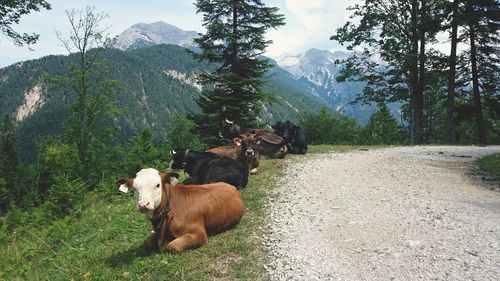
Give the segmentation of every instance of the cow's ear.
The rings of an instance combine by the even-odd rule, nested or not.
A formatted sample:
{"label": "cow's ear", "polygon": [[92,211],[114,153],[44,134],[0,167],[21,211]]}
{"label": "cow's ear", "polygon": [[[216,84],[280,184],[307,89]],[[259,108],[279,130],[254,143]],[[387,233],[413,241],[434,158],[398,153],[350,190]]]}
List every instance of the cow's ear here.
{"label": "cow's ear", "polygon": [[174,177],[175,178],[179,178],[180,177],[179,173],[173,172],[172,172],[168,173],[168,174],[170,178]]}
{"label": "cow's ear", "polygon": [[169,172],[171,173],[160,173],[161,181],[162,179],[162,184],[169,184],[174,185],[178,182],[179,174],[174,172]]}
{"label": "cow's ear", "polygon": [[234,142],[237,146],[241,146],[241,143],[242,139],[238,137],[234,137],[236,138],[233,138],[233,144]]}
{"label": "cow's ear", "polygon": [[174,172],[170,172],[172,173],[169,173],[169,182],[171,185],[175,185],[179,182],[178,178],[179,180],[179,174]]}
{"label": "cow's ear", "polygon": [[121,179],[117,179],[116,183],[119,187],[119,189],[118,190],[123,193],[128,193],[129,189],[128,187],[132,186],[133,184],[133,180],[135,179],[123,178],[119,178]]}
{"label": "cow's ear", "polygon": [[116,184],[119,186],[124,184],[128,186],[132,186],[133,184],[133,180],[135,179],[125,178],[119,178],[121,179],[117,179]]}

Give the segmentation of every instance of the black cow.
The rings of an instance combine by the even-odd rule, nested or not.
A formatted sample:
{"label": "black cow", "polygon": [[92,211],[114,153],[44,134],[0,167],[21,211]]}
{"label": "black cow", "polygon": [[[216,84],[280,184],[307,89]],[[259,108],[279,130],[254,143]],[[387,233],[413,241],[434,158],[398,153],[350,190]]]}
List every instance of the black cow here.
{"label": "black cow", "polygon": [[285,140],[289,153],[296,154],[305,154],[307,151],[307,145],[305,135],[303,129],[289,121],[283,122],[279,121],[272,127],[275,131],[274,133],[280,136]]}
{"label": "black cow", "polygon": [[183,169],[191,176],[182,183],[187,184],[205,184],[219,182],[225,182],[234,186],[239,190],[247,186],[249,170],[248,164],[224,156],[209,152],[201,152],[178,148],[178,149],[171,151],[172,159],[171,169]]}

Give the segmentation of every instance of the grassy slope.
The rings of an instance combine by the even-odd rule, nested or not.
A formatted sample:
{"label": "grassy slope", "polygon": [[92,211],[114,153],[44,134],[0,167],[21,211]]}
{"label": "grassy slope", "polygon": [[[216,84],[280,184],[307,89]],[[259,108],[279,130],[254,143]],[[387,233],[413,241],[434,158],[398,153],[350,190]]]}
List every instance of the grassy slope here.
{"label": "grassy slope", "polygon": [[496,153],[496,154],[491,155],[480,158],[478,161],[479,168],[485,172],[499,179],[500,179],[500,153]]}
{"label": "grassy slope", "polygon": [[258,239],[253,239],[263,220],[263,201],[266,189],[272,187],[272,179],[285,163],[281,160],[263,161],[259,175],[251,177],[250,184],[242,193],[246,210],[241,222],[233,229],[225,233],[210,237],[208,246],[178,254],[147,254],[141,249],[142,242],[149,234],[149,221],[142,215],[134,210],[135,198],[125,195],[114,195],[109,198],[88,198],[89,202],[97,202],[87,208],[79,218],[69,217],[55,223],[49,227],[31,227],[19,228],[7,244],[4,240],[0,246],[0,280],[114,280],[118,279],[141,280],[179,280],[246,279],[267,279],[261,262],[265,255]]}

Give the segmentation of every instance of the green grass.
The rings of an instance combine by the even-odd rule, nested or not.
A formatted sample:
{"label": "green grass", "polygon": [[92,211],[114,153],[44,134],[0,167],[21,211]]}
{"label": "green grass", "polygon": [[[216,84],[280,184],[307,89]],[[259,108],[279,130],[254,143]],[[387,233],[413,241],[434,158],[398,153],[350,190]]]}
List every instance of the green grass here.
{"label": "green grass", "polygon": [[[104,196],[98,193],[90,195],[86,200],[86,207],[79,217],[71,216],[48,225],[37,225],[29,224],[17,227],[14,233],[1,236],[0,243],[0,280],[169,280],[265,280],[269,279],[263,267],[266,262],[267,253],[265,248],[257,237],[261,235],[263,225],[266,221],[264,206],[264,201],[269,194],[266,190],[274,188],[275,180],[284,170],[285,160],[266,160],[261,162],[258,174],[250,177],[249,185],[242,192],[245,208],[244,216],[236,227],[224,233],[209,237],[208,246],[175,254],[166,253],[158,254],[149,254],[143,251],[141,246],[144,239],[149,235],[150,224],[146,217],[135,210],[135,198],[129,194]],[[346,152],[363,148],[358,146],[330,146],[309,146],[310,153],[335,152]],[[108,186],[114,190],[117,186]]]}
{"label": "green grass", "polygon": [[0,280],[182,280],[211,280],[215,279],[232,280],[236,279],[259,280],[268,279],[263,267],[265,260],[266,252],[257,237],[264,219],[263,201],[266,195],[266,189],[273,187],[273,179],[284,164],[284,160],[267,160],[261,162],[259,174],[250,178],[250,183],[242,192],[245,208],[244,216],[236,227],[224,233],[209,237],[208,246],[175,254],[166,253],[160,254],[148,254],[143,251],[141,246],[144,239],[149,235],[150,224],[143,214],[135,211],[135,198],[129,195],[113,195],[108,198],[99,198],[95,196],[87,201],[95,202],[85,209],[79,218],[71,216],[47,226],[31,225],[19,228],[4,241],[0,241]]}
{"label": "green grass", "polygon": [[500,179],[500,153],[496,153],[488,156],[483,157],[478,160],[478,165],[481,170],[499,179]]}

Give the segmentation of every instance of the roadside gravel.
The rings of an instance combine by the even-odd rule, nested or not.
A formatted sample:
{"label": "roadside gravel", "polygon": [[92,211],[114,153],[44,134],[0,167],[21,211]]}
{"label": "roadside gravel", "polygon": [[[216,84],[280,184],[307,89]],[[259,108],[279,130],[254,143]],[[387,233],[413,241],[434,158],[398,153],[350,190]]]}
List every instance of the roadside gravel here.
{"label": "roadside gravel", "polygon": [[265,267],[272,280],[500,280],[500,193],[489,188],[488,184],[470,176],[471,163],[479,157],[500,151],[500,146],[489,147],[418,146],[381,149],[348,153],[336,153],[289,157],[286,173],[278,182],[270,197],[267,208],[269,219],[263,239],[271,254],[270,261]]}

